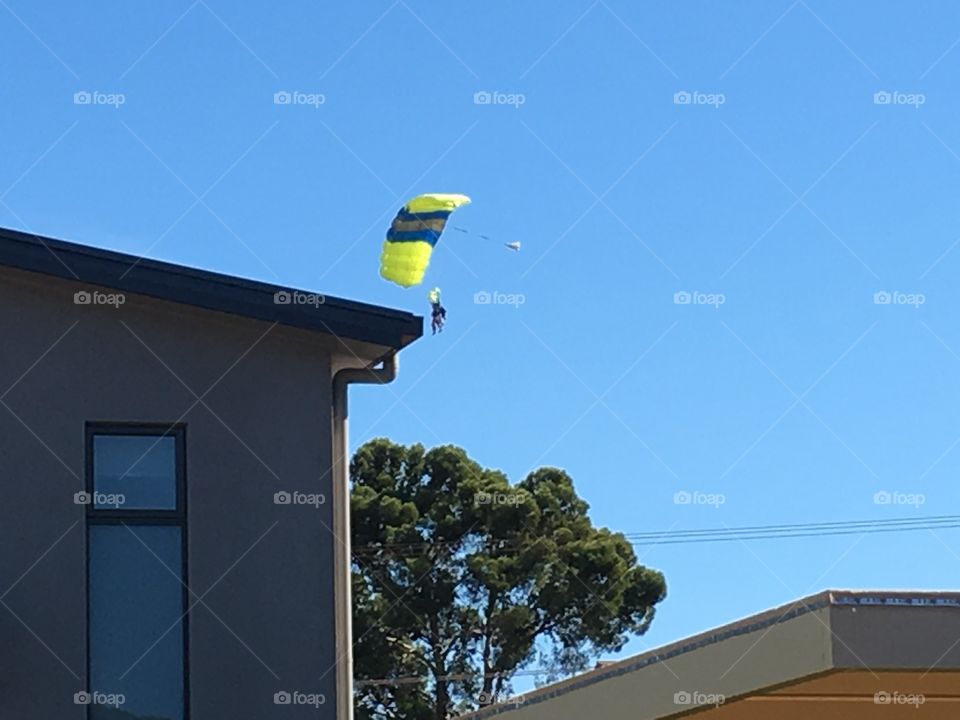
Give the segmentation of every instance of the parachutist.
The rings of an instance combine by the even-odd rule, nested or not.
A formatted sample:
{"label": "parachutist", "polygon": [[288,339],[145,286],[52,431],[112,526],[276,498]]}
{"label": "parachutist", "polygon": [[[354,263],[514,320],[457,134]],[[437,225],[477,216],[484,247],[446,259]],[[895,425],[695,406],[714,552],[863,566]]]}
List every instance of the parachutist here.
{"label": "parachutist", "polygon": [[428,294],[428,299],[432,308],[431,323],[433,335],[442,332],[446,316],[446,311],[441,302],[441,292],[439,288],[433,288]]}
{"label": "parachutist", "polygon": [[437,334],[438,332],[442,332],[446,316],[446,311],[441,304],[438,303],[433,305],[432,318],[432,334]]}

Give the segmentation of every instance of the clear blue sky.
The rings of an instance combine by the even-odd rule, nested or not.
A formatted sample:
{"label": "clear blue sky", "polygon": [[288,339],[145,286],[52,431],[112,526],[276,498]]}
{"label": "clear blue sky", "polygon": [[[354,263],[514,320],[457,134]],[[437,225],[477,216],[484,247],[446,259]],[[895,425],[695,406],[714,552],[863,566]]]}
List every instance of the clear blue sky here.
{"label": "clear blue sky", "polygon": [[[538,464],[570,471],[596,522],[624,532],[950,514],[957,512],[960,423],[960,247],[959,8],[955,3],[751,2],[426,2],[422,0],[259,4],[204,0],[153,4],[4,1],[0,17],[6,61],[0,69],[5,100],[0,109],[0,223],[90,244],[421,312],[427,310],[424,287],[405,292],[377,278],[378,251],[387,223],[402,201],[421,191],[464,192],[474,198],[455,223],[495,237],[495,242],[448,232],[434,256],[427,283],[441,285],[449,311],[448,331],[404,351],[400,378],[392,388],[355,390],[352,443],[383,435],[402,442],[454,443],[517,480]],[[632,654],[826,587],[943,588],[953,585],[960,565],[957,530],[893,535],[639,548],[644,562],[665,572],[671,592],[649,634],[623,650]],[[721,507],[676,505],[673,494],[683,490],[724,495]],[[521,307],[474,304],[474,292],[522,293]],[[876,505],[880,491],[924,494],[922,507]],[[122,93],[123,106],[73,104],[74,92]],[[322,106],[273,104],[277,91],[323,94]],[[523,94],[522,106],[474,104],[478,91]],[[673,303],[682,291],[723,295],[720,307]],[[923,305],[875,304],[875,292],[922,294]],[[722,96],[722,105],[673,103],[681,91]],[[498,244],[514,240],[524,245],[517,255]],[[877,105],[875,92],[903,93]]]}

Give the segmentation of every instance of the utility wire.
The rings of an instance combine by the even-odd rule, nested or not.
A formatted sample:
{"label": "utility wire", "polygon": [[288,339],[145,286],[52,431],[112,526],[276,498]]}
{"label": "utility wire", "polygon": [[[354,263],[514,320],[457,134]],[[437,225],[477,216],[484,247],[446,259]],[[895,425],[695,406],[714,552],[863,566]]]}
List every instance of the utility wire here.
{"label": "utility wire", "polygon": [[[713,542],[721,542],[839,536],[858,534],[897,533],[913,531],[960,528],[960,515],[946,515],[915,518],[895,518],[891,519],[769,525],[720,528],[622,533],[633,546],[695,544]],[[461,539],[448,541],[375,544],[354,546],[353,552],[361,557],[385,553],[397,555],[409,553],[413,556],[423,554],[428,550],[462,544]],[[503,554],[522,551],[517,539],[488,541],[478,545],[482,548]]]}
{"label": "utility wire", "polygon": [[629,537],[642,537],[679,536],[721,532],[734,532],[741,533],[753,531],[761,531],[809,529],[828,529],[838,527],[869,526],[881,524],[888,525],[925,523],[930,522],[953,522],[960,521],[960,515],[946,515],[944,516],[932,516],[916,518],[900,518],[853,521],[839,521],[819,523],[806,523],[777,525],[743,526],[736,528],[706,529],[675,531],[656,531],[637,533],[623,533]]}

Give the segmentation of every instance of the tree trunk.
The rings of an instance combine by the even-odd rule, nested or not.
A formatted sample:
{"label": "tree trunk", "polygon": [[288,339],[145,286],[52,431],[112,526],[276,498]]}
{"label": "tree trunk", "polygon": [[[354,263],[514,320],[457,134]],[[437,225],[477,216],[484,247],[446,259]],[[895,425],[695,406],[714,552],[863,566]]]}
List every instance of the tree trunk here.
{"label": "tree trunk", "polygon": [[492,650],[492,631],[490,623],[490,619],[496,602],[495,594],[491,592],[488,596],[488,600],[485,615],[484,642],[482,656],[482,669],[483,675],[482,696],[488,704],[492,702],[495,696],[493,671],[490,665],[490,658]]}
{"label": "tree trunk", "polygon": [[435,720],[447,720],[450,709],[450,699],[448,691],[448,681],[443,679],[447,674],[445,659],[436,617],[431,617],[430,621],[431,631],[431,645],[434,675],[436,679],[436,693]]}

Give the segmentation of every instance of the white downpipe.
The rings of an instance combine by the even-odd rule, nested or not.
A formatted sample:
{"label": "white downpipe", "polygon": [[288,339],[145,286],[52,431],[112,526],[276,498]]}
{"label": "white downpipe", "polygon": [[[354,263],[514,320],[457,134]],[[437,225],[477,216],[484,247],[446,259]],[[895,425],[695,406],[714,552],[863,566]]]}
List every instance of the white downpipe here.
{"label": "white downpipe", "polygon": [[350,384],[388,384],[397,377],[399,363],[397,351],[393,351],[383,358],[381,367],[351,368],[338,371],[333,377],[333,409],[332,413],[333,463],[332,469],[335,548],[334,587],[335,591],[337,716],[337,720],[353,720],[354,697],[353,692],[352,574],[349,472],[348,417],[348,388]]}

